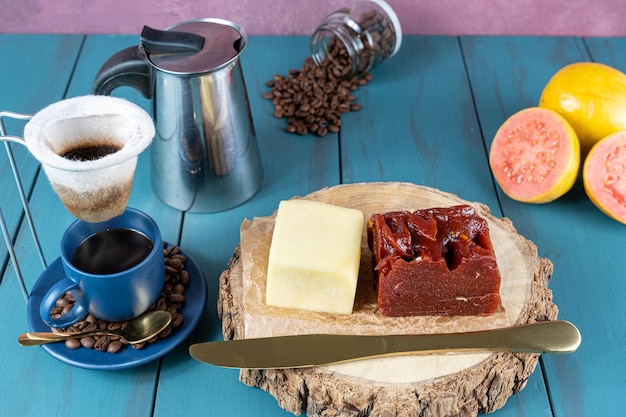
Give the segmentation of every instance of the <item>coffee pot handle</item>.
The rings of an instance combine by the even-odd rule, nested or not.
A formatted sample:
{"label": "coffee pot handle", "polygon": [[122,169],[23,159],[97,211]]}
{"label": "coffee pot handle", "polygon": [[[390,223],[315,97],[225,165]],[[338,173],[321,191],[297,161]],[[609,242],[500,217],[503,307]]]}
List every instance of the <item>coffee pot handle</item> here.
{"label": "coffee pot handle", "polygon": [[122,50],[113,55],[103,64],[95,78],[92,88],[92,93],[99,95],[109,95],[116,88],[122,86],[129,86],[134,88],[140,92],[143,97],[150,99],[152,95],[150,77],[150,68],[138,46],[134,46]]}

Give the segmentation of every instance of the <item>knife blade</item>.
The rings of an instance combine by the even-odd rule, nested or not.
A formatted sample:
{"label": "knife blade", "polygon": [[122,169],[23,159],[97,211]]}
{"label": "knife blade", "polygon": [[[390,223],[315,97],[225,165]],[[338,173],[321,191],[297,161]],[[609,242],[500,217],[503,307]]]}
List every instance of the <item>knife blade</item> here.
{"label": "knife blade", "polygon": [[189,349],[190,355],[198,361],[223,367],[257,369],[299,368],[333,364],[378,357],[449,352],[467,353],[472,352],[499,351],[542,353],[573,353],[581,343],[580,331],[571,323],[563,320],[541,322],[499,329],[460,333],[411,335],[359,335],[311,334],[243,339],[219,342],[204,342],[191,345]]}

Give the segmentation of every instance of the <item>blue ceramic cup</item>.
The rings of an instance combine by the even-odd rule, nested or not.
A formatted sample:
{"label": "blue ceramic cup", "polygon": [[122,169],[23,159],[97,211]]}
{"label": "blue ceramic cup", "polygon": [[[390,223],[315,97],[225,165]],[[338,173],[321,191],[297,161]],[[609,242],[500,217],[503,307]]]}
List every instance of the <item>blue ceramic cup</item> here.
{"label": "blue ceramic cup", "polygon": [[[110,321],[122,321],[134,318],[149,309],[158,299],[164,284],[164,257],[160,231],[154,220],[144,213],[135,209],[127,208],[122,215],[101,223],[91,223],[81,220],[74,221],[64,233],[61,242],[61,261],[66,276],[51,287],[43,298],[39,308],[42,321],[52,327],[67,327],[81,320],[89,313],[99,319]],[[51,318],[51,310],[56,304],[57,299],[64,295],[69,289],[77,302],[72,309],[60,317]],[[129,265],[123,265],[134,256],[138,258]],[[108,259],[107,264],[98,264],[97,259]]]}

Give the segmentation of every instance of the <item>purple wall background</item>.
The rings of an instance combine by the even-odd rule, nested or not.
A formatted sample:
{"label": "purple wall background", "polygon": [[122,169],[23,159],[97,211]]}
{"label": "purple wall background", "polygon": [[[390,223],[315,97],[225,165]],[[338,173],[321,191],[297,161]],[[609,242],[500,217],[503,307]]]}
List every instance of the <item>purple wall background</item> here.
{"label": "purple wall background", "polygon": [[[184,20],[206,17],[224,18],[236,22],[245,28],[249,35],[310,35],[316,26],[331,12],[350,4],[350,0],[222,0],[0,0],[0,33],[33,33],[138,34],[144,24],[160,29]],[[622,0],[387,0],[400,18],[404,34],[474,35],[479,34],[609,36],[626,36],[626,1]]]}

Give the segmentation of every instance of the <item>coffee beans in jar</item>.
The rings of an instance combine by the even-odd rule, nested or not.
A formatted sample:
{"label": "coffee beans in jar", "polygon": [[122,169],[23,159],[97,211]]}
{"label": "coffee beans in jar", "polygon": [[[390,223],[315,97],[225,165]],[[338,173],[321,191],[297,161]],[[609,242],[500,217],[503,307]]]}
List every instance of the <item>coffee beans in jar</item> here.
{"label": "coffee beans in jar", "polygon": [[[399,49],[402,37],[400,23],[393,9],[383,0],[354,0],[350,8],[341,9],[329,15],[324,21],[314,32],[310,41],[311,55],[315,63],[320,67],[326,60],[337,61],[336,65],[342,67],[342,77],[349,78],[365,74],[381,62],[393,56]],[[339,55],[334,52],[339,47],[343,53]]]}
{"label": "coffee beans in jar", "polygon": [[[169,337],[175,330],[181,326],[184,320],[181,310],[185,300],[185,291],[189,281],[189,275],[185,268],[186,258],[177,246],[164,244],[165,274],[165,282],[161,293],[157,301],[150,307],[148,311],[161,310],[167,311],[173,316],[170,324],[156,336],[146,342],[130,345],[135,349],[140,349],[159,340]],[[116,353],[129,346],[128,342],[117,336],[90,336],[77,339],[70,339],[65,341],[66,348],[76,349],[81,347],[109,353]],[[108,322],[97,318],[89,313],[84,319],[69,327],[63,328],[53,328],[52,331],[65,332],[83,332],[105,330],[114,330],[125,328],[128,322]],[[51,316],[58,317],[71,309],[74,304],[73,294],[69,291],[57,300],[56,305],[51,312]]]}

